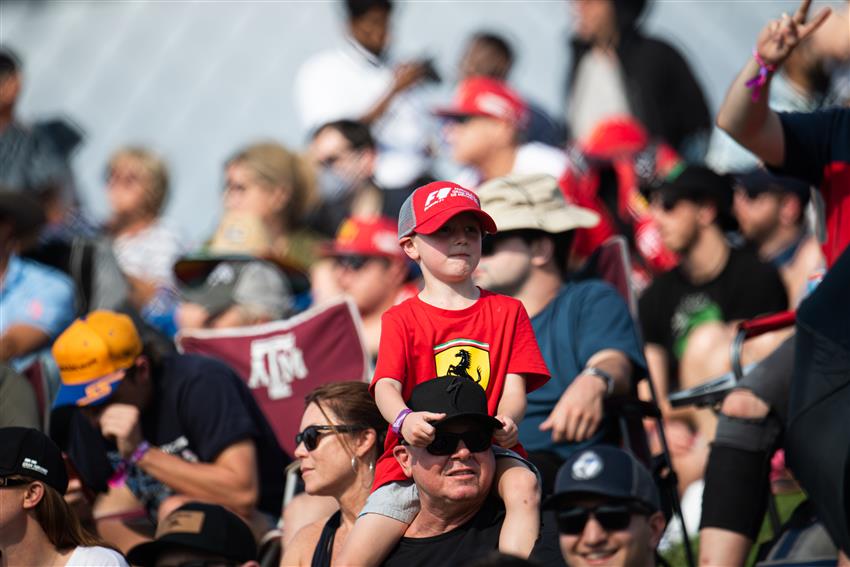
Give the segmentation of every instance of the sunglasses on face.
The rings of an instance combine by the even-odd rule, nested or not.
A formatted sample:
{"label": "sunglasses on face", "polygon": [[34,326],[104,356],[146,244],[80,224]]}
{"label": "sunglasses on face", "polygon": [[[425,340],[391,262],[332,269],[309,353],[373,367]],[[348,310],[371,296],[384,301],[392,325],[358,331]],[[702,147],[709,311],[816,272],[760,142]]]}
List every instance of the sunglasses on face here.
{"label": "sunglasses on face", "polygon": [[314,451],[318,445],[321,435],[332,432],[335,433],[345,433],[361,431],[366,428],[362,426],[340,425],[311,425],[295,435],[296,447],[303,442],[307,451]]}
{"label": "sunglasses on face", "polygon": [[527,246],[541,237],[541,232],[533,230],[513,230],[485,236],[482,241],[481,253],[483,257],[490,256],[494,254],[497,247],[502,243],[513,238],[520,238]]}
{"label": "sunglasses on face", "polygon": [[492,433],[488,431],[476,430],[475,429],[459,433],[445,432],[437,431],[433,442],[425,448],[431,454],[437,456],[443,456],[450,455],[456,452],[460,441],[462,440],[467,449],[471,452],[479,452],[484,451],[490,448],[492,443]]}
{"label": "sunglasses on face", "polygon": [[368,263],[371,258],[367,256],[341,256],[336,258],[337,265],[345,269],[349,269],[353,271],[359,271]]}
{"label": "sunglasses on face", "polygon": [[591,514],[605,531],[620,531],[625,529],[630,525],[632,514],[648,515],[648,511],[642,507],[628,504],[613,504],[611,505],[601,505],[593,508],[575,507],[559,513],[557,517],[558,528],[560,533],[570,535],[578,535],[582,533]]}

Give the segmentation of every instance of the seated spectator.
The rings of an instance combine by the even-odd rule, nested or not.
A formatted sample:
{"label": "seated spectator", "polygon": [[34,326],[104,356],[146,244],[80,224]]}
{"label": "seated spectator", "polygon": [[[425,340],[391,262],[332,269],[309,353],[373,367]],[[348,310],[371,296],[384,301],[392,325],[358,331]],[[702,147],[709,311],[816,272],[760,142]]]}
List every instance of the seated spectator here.
{"label": "seated spectator", "polygon": [[431,180],[430,171],[432,159],[430,146],[434,135],[434,120],[428,113],[423,97],[423,85],[439,79],[429,61],[394,62],[388,54],[391,17],[394,4],[392,0],[346,0],[343,4],[346,12],[345,37],[340,47],[315,54],[300,67],[294,79],[294,100],[306,137],[325,123],[345,119],[360,121],[370,128],[381,150],[375,165],[375,179],[381,188],[408,192]]}
{"label": "seated spectator", "polygon": [[545,173],[558,178],[566,168],[567,158],[562,150],[536,142],[522,143],[522,136],[528,124],[528,107],[519,95],[502,82],[488,77],[472,77],[459,84],[453,106],[437,110],[437,115],[448,119],[447,139],[452,151],[452,160],[469,169],[462,174],[458,183],[463,186],[473,188],[485,181],[512,173]]}
{"label": "seated spectator", "polygon": [[226,565],[234,567],[259,567],[257,560],[257,548],[250,528],[237,516],[221,506],[196,502],[189,502],[170,513],[159,526],[155,540],[135,546],[128,553],[128,558],[132,564],[141,567],[153,567],[171,565],[196,565],[201,566]]}
{"label": "seated spectator", "polygon": [[542,509],[554,511],[560,537],[560,545],[564,560],[572,567],[603,565],[607,567],[646,567],[658,564],[656,550],[667,523],[661,511],[659,492],[648,470],[631,455],[618,448],[607,446],[599,446],[576,454],[564,463],[558,473],[554,494],[543,503]]}
{"label": "seated spectator", "polygon": [[35,237],[45,220],[44,213],[36,201],[28,195],[0,190],[0,314],[0,362],[7,362],[19,371],[33,363],[39,350],[49,347],[51,341],[73,321],[75,314],[75,292],[73,282],[63,273],[33,261],[18,257],[21,248]]}
{"label": "seated spectator", "polygon": [[330,237],[334,236],[346,217],[370,218],[382,215],[396,217],[403,202],[410,193],[406,190],[392,190],[379,187],[374,180],[375,168],[378,156],[376,143],[365,123],[344,119],[321,125],[314,133],[309,148],[309,156],[317,166],[320,203],[310,214],[308,222],[313,229]]}
{"label": "seated spectator", "polygon": [[[785,287],[775,268],[761,261],[752,252],[731,248],[723,232],[735,227],[732,212],[733,188],[731,179],[699,166],[689,166],[673,179],[651,190],[651,213],[658,224],[664,245],[681,257],[679,266],[657,277],[641,297],[639,307],[647,361],[664,412],[670,411],[666,396],[678,386],[689,388],[730,371],[731,365],[729,352],[736,321],[787,309],[788,303]],[[745,365],[762,358],[779,343],[774,333],[746,342],[742,356]],[[705,440],[712,440],[716,419],[711,410],[700,410],[694,417]]]}
{"label": "seated spectator", "polygon": [[[496,80],[507,82],[515,60],[514,51],[507,39],[497,34],[489,32],[477,32],[470,38],[462,55],[458,67],[460,81],[477,76],[489,77]],[[524,136],[525,141],[538,142],[551,146],[562,147],[566,141],[565,125],[553,119],[541,106],[528,101],[528,124]]]}
{"label": "seated spectator", "polygon": [[184,301],[177,307],[176,318],[177,325],[180,330],[208,328],[232,328],[259,324],[286,318],[293,313],[293,295],[287,278],[273,263],[261,260],[231,258],[226,257],[219,258],[211,257],[205,260],[187,259],[179,261],[175,266],[175,272],[179,275],[200,268],[207,274],[202,283],[194,285],[189,281],[181,281],[180,290]]}
{"label": "seated spectator", "polygon": [[157,293],[173,291],[174,284],[172,266],[183,249],[179,236],[163,224],[161,217],[168,195],[169,177],[165,162],[145,148],[127,147],[117,150],[110,159],[107,169],[107,184],[106,191],[111,211],[104,230],[113,238],[113,248],[119,266],[131,285],[131,300],[137,309],[141,309],[152,300]]}
{"label": "seated spectator", "polygon": [[[360,382],[341,382],[320,386],[305,397],[306,406],[302,419],[295,456],[299,460],[306,493],[310,495],[332,497],[338,504],[339,509],[330,518],[322,517],[300,529],[289,542],[284,542],[284,552],[280,567],[299,566],[330,567],[333,557],[342,546],[371,490],[375,463],[383,448],[383,436],[386,430],[386,424],[368,390],[368,385]],[[291,518],[300,522],[303,518]]]}
{"label": "seated spectator", "polygon": [[62,565],[68,567],[86,567],[94,565],[106,567],[128,567],[127,561],[121,555],[82,527],[79,519],[63,498],[68,486],[68,479],[61,451],[48,437],[34,429],[19,427],[0,428],[0,560],[4,566],[31,565]]}
{"label": "seated spectator", "polygon": [[789,177],[774,176],[762,170],[757,170],[738,178],[735,191],[734,210],[742,235],[755,246],[761,259],[772,264],[779,270],[785,284],[791,308],[796,308],[806,293],[810,276],[826,266],[817,239],[808,228],[805,213],[811,190],[809,184]]}
{"label": "seated spectator", "polygon": [[341,227],[333,244],[327,252],[335,263],[334,278],[339,291],[351,297],[357,307],[363,322],[364,337],[368,351],[373,358],[377,357],[381,326],[381,317],[387,309],[418,293],[418,288],[409,281],[411,265],[397,241],[397,222],[382,217],[370,220],[351,218],[346,220]]}
{"label": "seated spectator", "polygon": [[[406,476],[412,480],[419,495],[420,511],[384,564],[388,567],[414,565],[427,566],[460,565],[497,549],[504,515],[504,507],[495,494],[493,487],[496,457],[491,447],[493,431],[502,424],[488,415],[486,395],[474,381],[463,378],[443,377],[422,383],[414,389],[408,404],[413,411],[435,412],[445,416],[431,423],[436,429],[434,441],[427,447],[421,448],[403,443],[394,447],[393,453]],[[558,559],[534,554],[541,563],[548,565]],[[497,458],[514,458],[503,453]]]}
{"label": "seated spectator", "polygon": [[282,262],[305,271],[316,259],[316,237],[305,225],[306,215],[315,198],[313,173],[305,159],[276,143],[269,142],[251,145],[238,151],[225,165],[226,181],[224,196],[224,212],[255,216],[261,221],[270,242],[270,253]]}
{"label": "seated spectator", "polygon": [[[53,352],[63,380],[54,407],[68,409],[53,411],[53,428],[86,486],[100,495],[94,511],[136,510],[143,506],[154,524],[186,501],[200,501],[224,505],[251,522],[257,531],[280,514],[284,481],[282,472],[289,459],[280,448],[273,433],[246,385],[230,368],[210,358],[178,354],[156,357],[143,345],[129,317],[109,311],[96,311],[74,322],[54,343]],[[113,542],[126,550],[132,535],[121,531],[121,526],[109,525],[117,531]]]}

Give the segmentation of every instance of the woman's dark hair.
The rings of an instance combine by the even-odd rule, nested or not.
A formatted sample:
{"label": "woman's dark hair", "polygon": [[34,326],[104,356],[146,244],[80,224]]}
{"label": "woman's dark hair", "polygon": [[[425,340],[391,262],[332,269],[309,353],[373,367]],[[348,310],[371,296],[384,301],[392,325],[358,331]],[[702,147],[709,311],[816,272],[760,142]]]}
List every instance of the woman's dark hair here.
{"label": "woman's dark hair", "polygon": [[348,381],[325,384],[315,389],[305,397],[305,407],[314,402],[328,421],[333,422],[325,411],[329,409],[338,420],[340,425],[355,425],[373,429],[376,433],[376,440],[374,450],[375,460],[383,451],[383,440],[388,426],[369,392],[367,383],[362,382]]}
{"label": "woman's dark hair", "polygon": [[368,126],[363,122],[347,119],[342,119],[323,124],[316,129],[312,137],[313,140],[321,133],[328,129],[335,130],[341,134],[350,145],[353,150],[375,149],[376,145],[375,141]]}
{"label": "woman's dark hair", "polygon": [[392,0],[346,0],[345,5],[349,20],[354,20],[362,16],[373,9],[377,9],[386,10],[388,13],[392,11]]}

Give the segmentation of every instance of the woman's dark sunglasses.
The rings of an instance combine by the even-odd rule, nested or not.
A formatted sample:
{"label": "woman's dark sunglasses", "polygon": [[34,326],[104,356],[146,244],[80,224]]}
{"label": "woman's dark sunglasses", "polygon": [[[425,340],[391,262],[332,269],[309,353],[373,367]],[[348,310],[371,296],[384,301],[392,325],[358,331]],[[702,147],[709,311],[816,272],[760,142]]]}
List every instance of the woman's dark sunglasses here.
{"label": "woman's dark sunglasses", "polygon": [[490,448],[492,443],[492,432],[474,429],[462,433],[442,432],[438,430],[435,435],[434,441],[425,448],[430,454],[438,456],[450,455],[456,452],[459,443],[462,439],[465,446],[471,452],[479,452],[484,451]]}
{"label": "woman's dark sunglasses", "polygon": [[339,425],[311,425],[295,435],[296,447],[303,442],[307,451],[314,451],[318,445],[319,440],[322,434],[331,432],[336,433],[347,433],[365,430],[365,426]]}
{"label": "woman's dark sunglasses", "polygon": [[582,533],[591,514],[606,531],[618,531],[626,529],[629,525],[633,514],[648,515],[648,510],[635,504],[613,504],[609,505],[601,505],[593,508],[575,507],[559,513],[557,517],[558,528],[560,533],[570,535],[578,535]]}

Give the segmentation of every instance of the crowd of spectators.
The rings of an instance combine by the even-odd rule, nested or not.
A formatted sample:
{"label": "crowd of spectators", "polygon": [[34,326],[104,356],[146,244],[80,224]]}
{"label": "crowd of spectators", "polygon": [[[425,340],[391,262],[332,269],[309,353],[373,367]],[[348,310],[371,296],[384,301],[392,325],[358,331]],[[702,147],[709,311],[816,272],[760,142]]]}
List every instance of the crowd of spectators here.
{"label": "crowd of spectators", "polygon": [[[713,120],[700,85],[680,51],[643,31],[644,0],[570,0],[567,14],[576,20],[563,117],[553,116],[510,83],[515,48],[501,35],[482,29],[466,40],[453,99],[429,108],[422,88],[441,79],[430,60],[395,62],[389,55],[392,0],[346,0],[346,44],[306,59],[291,84],[304,134],[303,148],[260,139],[235,149],[223,164],[222,217],[202,247],[188,245],[162,218],[174,188],[165,156],[146,146],[117,147],[105,165],[106,222],[93,224],[79,204],[69,157],[80,138],[63,123],[24,124],[15,113],[25,69],[10,45],[0,48],[0,565],[264,565],[279,560],[281,565],[651,565],[665,562],[658,549],[670,546],[671,500],[692,496],[685,513],[703,565],[743,565],[761,528],[773,477],[796,478],[812,498],[804,512],[826,535],[826,548],[800,550],[802,562],[826,558],[849,566],[847,446],[816,452],[845,434],[825,428],[811,445],[800,432],[806,388],[818,380],[846,384],[850,371],[850,306],[839,290],[850,285],[850,93],[840,87],[837,70],[850,65],[850,5],[810,14],[810,0],[766,25]],[[175,340],[187,332],[220,335],[303,319],[344,296],[348,301],[371,381],[330,382],[314,375],[290,455],[247,379],[221,359],[179,352]],[[715,408],[673,407],[667,396],[734,374],[739,365],[744,377]],[[798,324],[739,343],[736,335],[742,320],[798,309]],[[819,467],[845,482],[832,500],[818,496]],[[629,440],[627,407],[644,409],[635,426],[646,453]],[[457,166],[454,180],[435,180],[437,153]]]}

